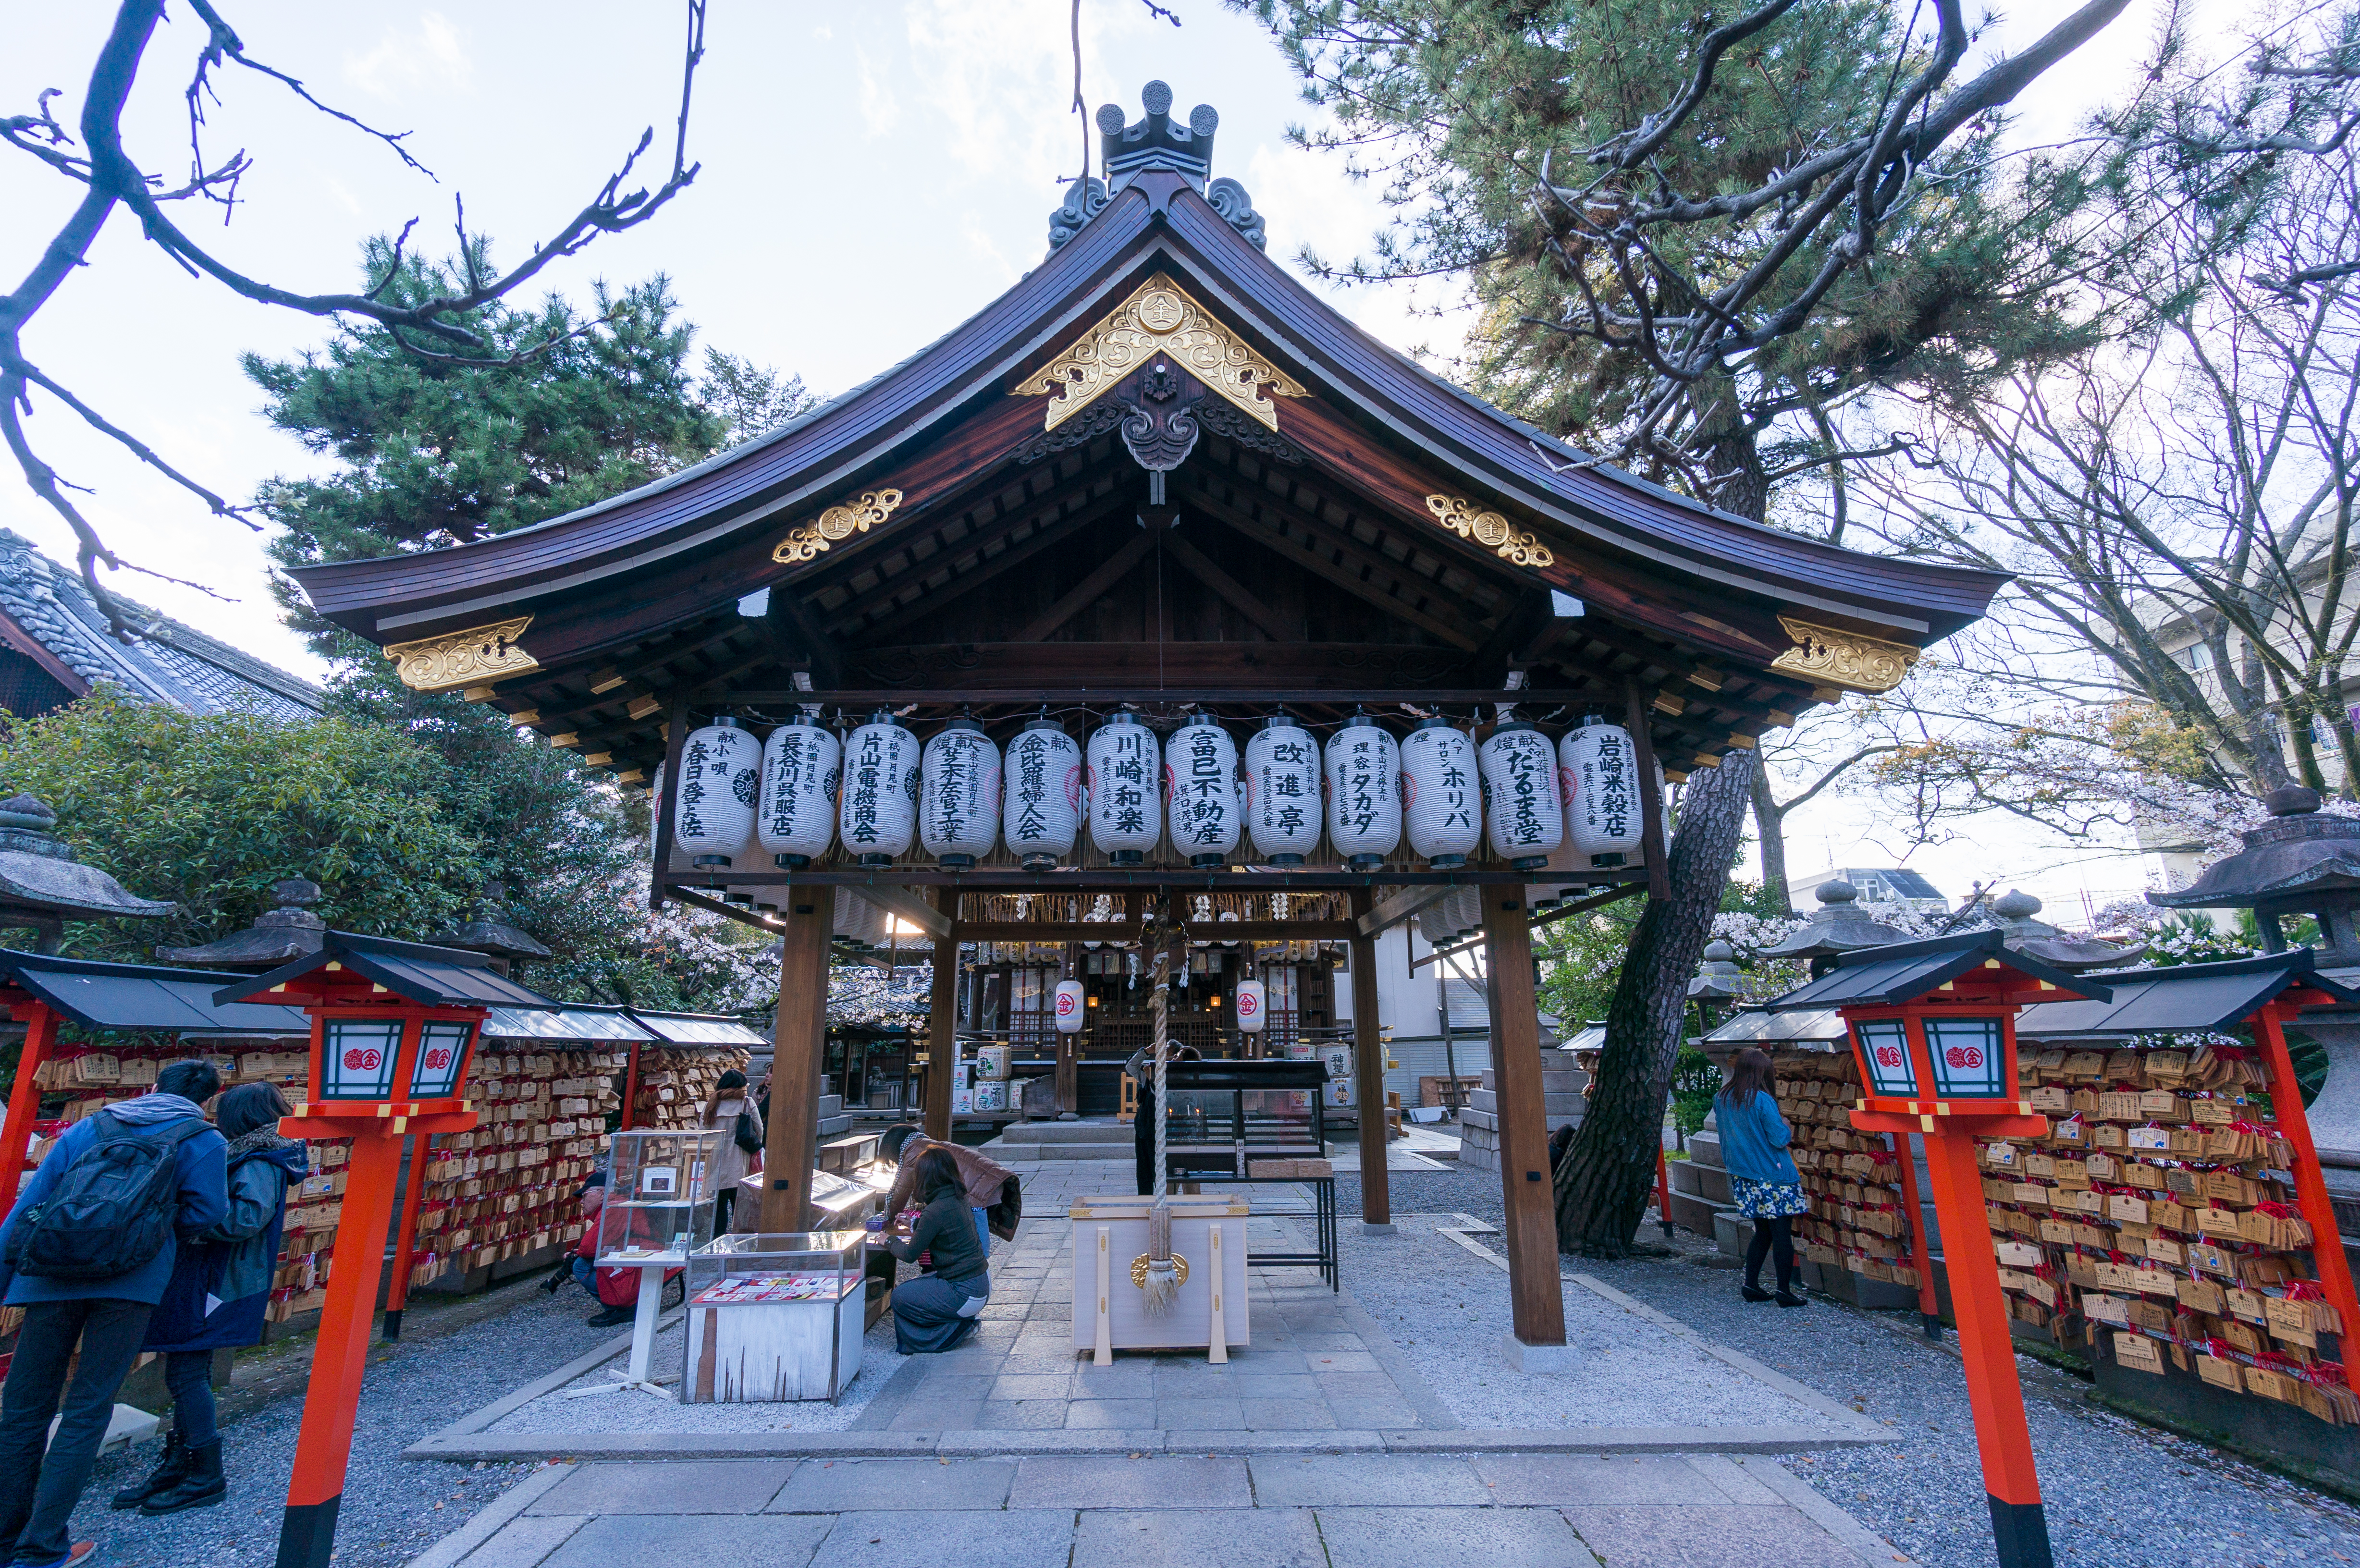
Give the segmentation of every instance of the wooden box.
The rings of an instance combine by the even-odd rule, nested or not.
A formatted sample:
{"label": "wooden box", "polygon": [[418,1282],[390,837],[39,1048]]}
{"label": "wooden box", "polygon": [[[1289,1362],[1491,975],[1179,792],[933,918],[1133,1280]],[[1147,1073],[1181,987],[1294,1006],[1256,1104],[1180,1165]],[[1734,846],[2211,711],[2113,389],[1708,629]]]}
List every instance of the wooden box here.
{"label": "wooden box", "polygon": [[[1133,1281],[1133,1265],[1146,1255],[1150,1199],[1133,1195],[1079,1199],[1071,1208],[1075,1346],[1079,1351],[1097,1347],[1102,1299],[1111,1349],[1212,1348],[1215,1307],[1220,1308],[1222,1360],[1227,1346],[1250,1344],[1246,1249],[1247,1202],[1218,1196],[1172,1197],[1173,1251],[1190,1265],[1172,1310],[1153,1318],[1144,1311],[1143,1291]],[[1218,1230],[1218,1294],[1212,1263],[1215,1230]],[[1100,1258],[1105,1261],[1103,1298],[1100,1290]]]}

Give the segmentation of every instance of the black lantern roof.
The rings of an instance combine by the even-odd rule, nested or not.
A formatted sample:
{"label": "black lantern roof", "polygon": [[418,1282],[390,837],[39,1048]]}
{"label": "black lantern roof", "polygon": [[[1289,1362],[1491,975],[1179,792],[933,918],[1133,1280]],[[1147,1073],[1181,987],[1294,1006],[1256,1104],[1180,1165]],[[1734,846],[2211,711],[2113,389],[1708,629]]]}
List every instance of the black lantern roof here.
{"label": "black lantern roof", "polygon": [[1896,1005],[1922,996],[1996,960],[2005,968],[2070,996],[2105,1000],[2112,996],[2107,985],[2070,974],[2006,946],[2003,931],[1987,930],[1839,954],[1834,971],[1772,1001],[1768,1008],[1773,1012],[1858,1006]]}
{"label": "black lantern roof", "polygon": [[2241,959],[2163,968],[2115,972],[2105,976],[2111,998],[2038,1003],[2018,1017],[2018,1036],[2049,1038],[2081,1035],[2193,1031],[2224,1029],[2242,1021],[2286,990],[2300,987],[2315,990],[2345,1006],[2360,1006],[2360,993],[2318,975],[2315,954],[2308,948]]}
{"label": "black lantern roof", "polygon": [[431,1006],[471,1006],[562,1010],[562,1005],[495,972],[487,955],[464,950],[335,931],[325,932],[320,950],[258,976],[245,976],[221,989],[214,999],[225,1003],[251,997],[336,964],[410,1001]]}
{"label": "black lantern roof", "polygon": [[321,885],[306,877],[288,877],[272,885],[277,907],[258,916],[249,927],[213,942],[197,946],[157,949],[157,955],[169,963],[240,970],[270,969],[319,951],[327,929],[324,920],[310,908],[322,897]]}
{"label": "black lantern roof", "polygon": [[1857,888],[1837,877],[1819,884],[1814,894],[1821,908],[1802,927],[1758,954],[1762,960],[1797,959],[1819,961],[1857,951],[1891,945],[1904,934],[1856,907]]}
{"label": "black lantern roof", "polygon": [[100,962],[0,949],[0,978],[22,988],[58,1012],[91,1028],[146,1030],[187,1030],[259,1035],[303,1035],[311,1027],[304,1010],[295,1007],[216,1000],[216,992],[241,976],[230,974]]}

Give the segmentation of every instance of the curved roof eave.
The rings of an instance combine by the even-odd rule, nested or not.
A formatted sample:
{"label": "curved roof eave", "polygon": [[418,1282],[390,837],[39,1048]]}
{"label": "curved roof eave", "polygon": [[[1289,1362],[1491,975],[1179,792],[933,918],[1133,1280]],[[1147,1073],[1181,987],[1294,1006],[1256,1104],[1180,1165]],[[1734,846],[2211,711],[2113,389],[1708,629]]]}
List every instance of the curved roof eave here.
{"label": "curved roof eave", "polygon": [[1189,189],[1172,193],[1167,211],[1134,184],[1035,270],[960,324],[889,369],[776,430],[653,483],[535,526],[448,550],[295,569],[294,574],[321,612],[380,637],[492,612],[726,539],[782,510],[828,497],[858,470],[929,430],[1104,310],[1108,292],[1159,250],[1253,335],[1357,412],[1460,464],[1505,498],[1588,541],[1724,587],[1933,640],[1979,617],[2006,575],[1863,554],[1739,518],[1602,464],[1452,384],[1361,331],[1244,239]]}

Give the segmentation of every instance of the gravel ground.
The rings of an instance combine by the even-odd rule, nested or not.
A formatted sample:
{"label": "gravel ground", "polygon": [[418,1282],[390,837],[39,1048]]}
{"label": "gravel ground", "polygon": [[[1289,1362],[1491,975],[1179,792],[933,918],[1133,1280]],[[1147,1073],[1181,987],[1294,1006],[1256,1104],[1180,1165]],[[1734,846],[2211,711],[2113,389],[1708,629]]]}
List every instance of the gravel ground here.
{"label": "gravel ground", "polygon": [[[1563,1287],[1568,1341],[1583,1357],[1574,1379],[1529,1378],[1511,1371],[1498,1347],[1512,1327],[1505,1273],[1436,1231],[1438,1215],[1400,1213],[1396,1237],[1364,1237],[1347,1225],[1341,1239],[1343,1278],[1354,1299],[1373,1316],[1461,1424],[1470,1428],[1575,1428],[1664,1426],[1841,1428],[1841,1423],[1706,1354],[1693,1344],[1575,1283]],[[1579,1399],[1566,1399],[1568,1385],[1579,1388]],[[1482,1242],[1497,1252],[1498,1237]]]}
{"label": "gravel ground", "polygon": [[[529,1465],[467,1467],[400,1461],[401,1450],[521,1381],[552,1368],[614,1336],[614,1329],[591,1330],[581,1321],[595,1308],[577,1288],[551,1298],[523,1280],[502,1289],[517,1301],[511,1310],[440,1338],[415,1338],[372,1352],[359,1410],[340,1518],[337,1563],[344,1568],[402,1564],[535,1466]],[[73,1539],[95,1539],[108,1568],[222,1568],[274,1563],[301,1408],[298,1396],[280,1399],[224,1425],[224,1465],[231,1489],[227,1502],[157,1519],[109,1508],[111,1494],[147,1474],[159,1452],[156,1442],[101,1459],[72,1523]],[[439,1309],[412,1305],[411,1327]]]}
{"label": "gravel ground", "polygon": [[[1912,1316],[1865,1313],[1819,1298],[1799,1312],[1747,1304],[1737,1296],[1735,1270],[1699,1263],[1719,1255],[1683,1231],[1676,1258],[1568,1264],[1900,1431],[1907,1440],[1886,1449],[1830,1451],[1781,1463],[1913,1558],[1936,1568],[1986,1568],[1992,1560],[1988,1519],[1961,1365],[1955,1356],[1918,1337]],[[2087,1402],[2086,1382],[2026,1356],[2016,1361],[2060,1568],[2257,1568],[2360,1562],[2360,1509],[2196,1443],[2141,1425]],[[1473,1171],[1444,1174],[1393,1172],[1391,1192],[1395,1211],[1455,1210],[1495,1220],[1504,1213],[1497,1173]],[[1359,1194],[1339,1181],[1339,1206],[1356,1214]]]}
{"label": "gravel ground", "polygon": [[[519,1408],[486,1430],[494,1433],[591,1433],[661,1432],[692,1433],[847,1431],[906,1358],[896,1350],[892,1320],[884,1317],[867,1333],[858,1376],[834,1404],[819,1399],[784,1403],[680,1404],[632,1390],[586,1399],[566,1399],[562,1389]],[[652,1377],[677,1388],[683,1355],[684,1330],[677,1323],[659,1333],[650,1361]],[[567,1385],[568,1390],[596,1386],[622,1377],[627,1356],[619,1356]]]}

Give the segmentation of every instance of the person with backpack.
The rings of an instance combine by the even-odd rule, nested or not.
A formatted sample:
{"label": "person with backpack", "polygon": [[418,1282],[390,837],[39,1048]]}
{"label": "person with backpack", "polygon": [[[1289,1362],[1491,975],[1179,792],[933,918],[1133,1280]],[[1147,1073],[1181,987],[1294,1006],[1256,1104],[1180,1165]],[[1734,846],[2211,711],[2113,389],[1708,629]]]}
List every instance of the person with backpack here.
{"label": "person with backpack", "polygon": [[735,1199],[742,1180],[748,1174],[750,1159],[765,1148],[765,1125],[760,1113],[748,1092],[745,1073],[733,1068],[721,1073],[700,1121],[704,1128],[721,1128],[727,1133],[716,1158],[711,1190],[716,1193],[714,1231],[716,1236],[729,1231]]}
{"label": "person with backpack", "polygon": [[[50,1149],[0,1227],[0,1301],[25,1310],[17,1346],[0,1392],[0,1546],[12,1564],[68,1568],[89,1558],[95,1543],[68,1541],[67,1527],[111,1421],[115,1395],[142,1346],[151,1315],[172,1277],[182,1237],[193,1238],[227,1215],[226,1141],[204,1119],[202,1105],[219,1092],[219,1075],[205,1061],[183,1061],[164,1066],[151,1093],[110,1105],[74,1123]],[[48,1430],[63,1394],[63,1416],[53,1437]]]}
{"label": "person with backpack", "polygon": [[112,1506],[154,1517],[223,1502],[227,1497],[211,1378],[214,1350],[260,1344],[281,1238],[290,1186],[311,1173],[305,1144],[281,1136],[277,1127],[290,1108],[276,1085],[257,1082],[223,1093],[214,1108],[215,1127],[226,1141],[227,1214],[180,1248],[169,1283],[149,1323],[142,1349],[166,1356],[165,1382],[172,1397],[173,1422],[159,1465],[143,1483],[115,1494]]}

